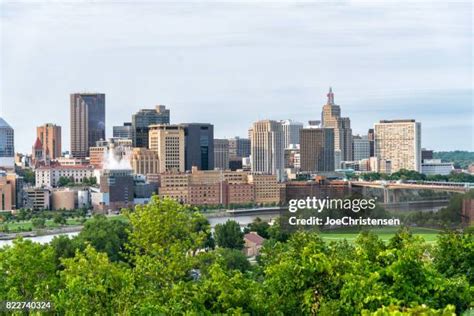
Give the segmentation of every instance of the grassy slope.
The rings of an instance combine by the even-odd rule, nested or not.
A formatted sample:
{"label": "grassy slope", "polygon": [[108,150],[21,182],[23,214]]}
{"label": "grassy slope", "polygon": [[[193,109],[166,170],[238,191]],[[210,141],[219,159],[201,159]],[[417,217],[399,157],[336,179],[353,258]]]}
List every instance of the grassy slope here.
{"label": "grassy slope", "polygon": [[[357,237],[359,231],[353,229],[343,230],[338,229],[334,231],[325,231],[321,232],[321,236],[327,241],[345,239],[350,242],[354,241]],[[425,228],[420,227],[418,228],[411,228],[412,233],[420,236],[427,242],[432,243],[436,241],[438,233],[442,231],[437,229]],[[398,227],[386,227],[382,228],[373,228],[369,230],[378,235],[383,241],[387,241],[394,236],[398,229]]]}

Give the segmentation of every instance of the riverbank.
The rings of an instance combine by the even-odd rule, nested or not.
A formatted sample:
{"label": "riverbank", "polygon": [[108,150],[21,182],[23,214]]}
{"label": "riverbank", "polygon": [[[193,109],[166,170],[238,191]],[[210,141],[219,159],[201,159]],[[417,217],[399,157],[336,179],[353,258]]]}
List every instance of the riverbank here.
{"label": "riverbank", "polygon": [[8,233],[0,233],[0,240],[12,240],[19,237],[35,237],[51,235],[55,235],[79,232],[83,229],[83,225],[72,225],[70,226],[66,226],[54,228],[40,229],[33,231],[22,232]]}

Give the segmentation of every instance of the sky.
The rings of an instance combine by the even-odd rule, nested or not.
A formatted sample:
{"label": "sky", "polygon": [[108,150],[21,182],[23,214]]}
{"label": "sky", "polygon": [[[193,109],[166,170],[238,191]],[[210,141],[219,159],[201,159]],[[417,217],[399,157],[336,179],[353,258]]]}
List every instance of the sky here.
{"label": "sky", "polygon": [[0,114],[15,130],[15,151],[30,152],[36,137],[36,126],[49,122],[62,126],[63,150],[69,150],[69,94],[76,92],[100,92],[106,94],[106,113],[107,137],[112,137],[112,126],[131,120],[131,115],[141,109],[163,104],[171,108],[171,123],[204,122],[214,124],[216,138],[245,136],[252,122],[263,119],[292,119],[303,122],[319,119],[329,86],[333,88],[336,103],[341,106],[343,116],[350,116],[354,134],[363,134],[381,119],[415,119],[422,123],[422,147],[438,150],[474,150],[473,59],[473,10],[471,2],[415,1],[388,2],[360,1],[305,2],[297,1],[81,1],[20,1],[0,0]]}

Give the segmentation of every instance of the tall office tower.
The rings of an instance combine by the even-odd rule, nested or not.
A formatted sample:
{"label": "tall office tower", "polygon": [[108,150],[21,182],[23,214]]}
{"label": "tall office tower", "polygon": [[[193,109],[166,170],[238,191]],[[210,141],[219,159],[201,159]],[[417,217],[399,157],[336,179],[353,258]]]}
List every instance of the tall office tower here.
{"label": "tall office tower", "polygon": [[41,141],[43,148],[44,154],[48,153],[50,159],[56,159],[60,157],[62,153],[61,142],[61,126],[56,125],[51,123],[48,123],[41,126],[37,127],[37,137]]}
{"label": "tall office tower", "polygon": [[309,172],[334,171],[335,162],[334,161],[334,129],[330,128],[305,128],[300,131],[300,170],[304,172]]}
{"label": "tall office tower", "polygon": [[281,122],[282,126],[284,135],[284,148],[288,148],[291,146],[289,145],[294,145],[299,144],[300,140],[300,131],[303,127],[303,123],[297,122],[290,120],[284,120],[282,121]]}
{"label": "tall office tower", "polygon": [[278,179],[281,180],[283,176],[284,168],[284,135],[282,126],[280,122],[269,120],[254,122],[249,132],[251,143],[251,168],[252,172],[277,175]]}
{"label": "tall office tower", "polygon": [[132,129],[132,123],[130,122],[126,122],[121,126],[113,126],[113,138],[132,139],[132,134],[133,136]]}
{"label": "tall office tower", "polygon": [[368,132],[368,137],[370,149],[370,157],[375,157],[375,151],[374,146],[375,136],[374,129],[369,129]]}
{"label": "tall office tower", "polygon": [[391,172],[396,172],[402,169],[413,170],[421,172],[421,123],[410,118],[405,120],[382,120],[378,123],[374,123],[375,139],[375,152],[376,156],[379,161],[391,161]]}
{"label": "tall office tower", "polygon": [[7,168],[13,168],[15,159],[14,142],[14,131],[12,127],[2,118],[0,118],[0,167]]}
{"label": "tall office tower", "polygon": [[231,159],[238,158],[240,159],[244,157],[248,157],[250,156],[251,146],[250,139],[246,138],[235,137],[230,139],[229,140],[229,156]]}
{"label": "tall office tower", "polygon": [[159,124],[170,124],[170,110],[163,105],[158,105],[153,109],[142,109],[132,116],[132,127],[133,147],[140,147],[149,148],[149,143],[148,145],[149,137],[149,126]]}
{"label": "tall office tower", "polygon": [[89,154],[89,147],[95,146],[96,142],[101,139],[105,139],[105,94],[95,93],[76,93],[70,95],[70,114],[71,146],[71,153],[73,157],[80,158],[86,158]]}
{"label": "tall office tower", "polygon": [[185,172],[185,131],[183,126],[177,125],[160,124],[158,125],[149,125],[149,149],[158,153],[159,165],[159,173],[168,172]]}
{"label": "tall office tower", "polygon": [[229,140],[227,139],[214,139],[214,165],[216,169],[227,170],[229,169]]}
{"label": "tall office tower", "polygon": [[184,128],[185,134],[185,169],[191,171],[193,166],[197,167],[200,170],[214,170],[214,142],[213,125],[206,123],[187,123],[185,124],[179,124]]}
{"label": "tall office tower", "polygon": [[364,159],[368,159],[370,156],[370,142],[367,136],[354,135],[353,138],[353,160],[355,161],[359,161]]}
{"label": "tall office tower", "polygon": [[[351,161],[353,157],[352,152],[352,132],[350,124],[350,119],[347,117],[341,117],[341,111],[340,106],[334,103],[334,95],[331,87],[327,95],[328,99],[327,104],[323,106],[322,117],[322,128],[334,128],[334,137],[335,143],[334,147],[335,151],[340,151],[340,159],[343,161]],[[340,168],[337,165],[336,168]]]}

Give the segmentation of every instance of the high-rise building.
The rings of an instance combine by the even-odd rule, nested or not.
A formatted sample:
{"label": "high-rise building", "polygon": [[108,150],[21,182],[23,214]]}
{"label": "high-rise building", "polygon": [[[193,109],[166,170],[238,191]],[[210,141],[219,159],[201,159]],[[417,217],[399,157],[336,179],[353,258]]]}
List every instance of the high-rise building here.
{"label": "high-rise building", "polygon": [[13,168],[15,159],[14,142],[14,131],[12,127],[2,118],[0,118],[0,167],[9,168]]}
{"label": "high-rise building", "polygon": [[251,168],[252,172],[277,175],[278,179],[282,180],[284,169],[284,138],[282,126],[280,122],[269,120],[254,122],[249,132],[251,143]]}
{"label": "high-rise building", "polygon": [[297,122],[290,120],[283,120],[281,122],[283,130],[284,138],[284,148],[289,148],[291,144],[292,145],[295,145],[300,143],[300,131],[303,127],[303,123]]}
{"label": "high-rise building", "polygon": [[70,95],[70,117],[71,139],[71,153],[73,157],[80,158],[86,158],[89,154],[89,147],[95,146],[96,142],[101,139],[105,139],[105,94],[97,93],[75,93]]}
{"label": "high-rise building", "polygon": [[300,131],[300,170],[304,172],[321,172],[334,171],[334,129],[330,128],[305,128]]}
{"label": "high-rise building", "polygon": [[374,129],[369,129],[368,132],[368,137],[370,149],[370,157],[374,157],[375,155],[375,151],[374,146],[375,136]]}
{"label": "high-rise building", "polygon": [[50,159],[56,159],[60,157],[62,153],[61,138],[61,126],[56,125],[51,123],[48,123],[37,127],[37,137],[41,141],[43,148],[44,153],[48,155]]}
{"label": "high-rise building", "polygon": [[353,160],[355,161],[359,161],[364,159],[368,159],[370,156],[370,142],[367,136],[354,135],[353,138]]}
{"label": "high-rise building", "polygon": [[179,124],[184,128],[185,136],[185,166],[186,170],[191,170],[193,166],[198,168],[200,170],[214,170],[214,140],[213,125],[206,123],[186,123],[184,124]]}
{"label": "high-rise building", "polygon": [[115,138],[132,139],[133,134],[132,123],[130,122],[126,122],[121,126],[113,126],[113,137]]}
{"label": "high-rise building", "polygon": [[[323,106],[322,117],[322,128],[334,128],[334,142],[335,140],[334,149],[336,151],[340,151],[340,159],[343,161],[348,161],[352,160],[352,132],[350,123],[350,119],[347,117],[341,117],[341,111],[340,106],[334,103],[334,95],[331,87],[327,95],[328,99],[326,104]],[[340,168],[337,165],[336,168]]]}
{"label": "high-rise building", "polygon": [[411,119],[405,120],[382,120],[378,123],[374,124],[375,138],[375,153],[378,160],[386,161],[390,161],[391,165],[390,172],[396,172],[402,169],[413,170],[421,172],[421,123]]}
{"label": "high-rise building", "polygon": [[183,126],[177,125],[167,125],[163,124],[161,125],[150,125],[149,130],[149,146],[150,150],[157,152],[159,161],[159,173],[168,172],[185,172],[185,131]]}
{"label": "high-rise building", "polygon": [[214,165],[216,169],[226,170],[229,169],[229,140],[227,139],[214,139]]}
{"label": "high-rise building", "polygon": [[229,158],[232,159],[240,159],[244,157],[249,157],[250,155],[251,148],[250,139],[237,137],[234,137],[229,139]]}
{"label": "high-rise building", "polygon": [[144,148],[133,148],[131,155],[131,165],[133,170],[135,174],[143,174],[141,175],[155,174],[159,173],[159,160],[157,152],[155,151]]}
{"label": "high-rise building", "polygon": [[158,105],[153,109],[142,109],[132,116],[132,129],[133,147],[140,147],[149,148],[149,126],[159,124],[170,124],[170,110],[166,109],[166,105]]}

